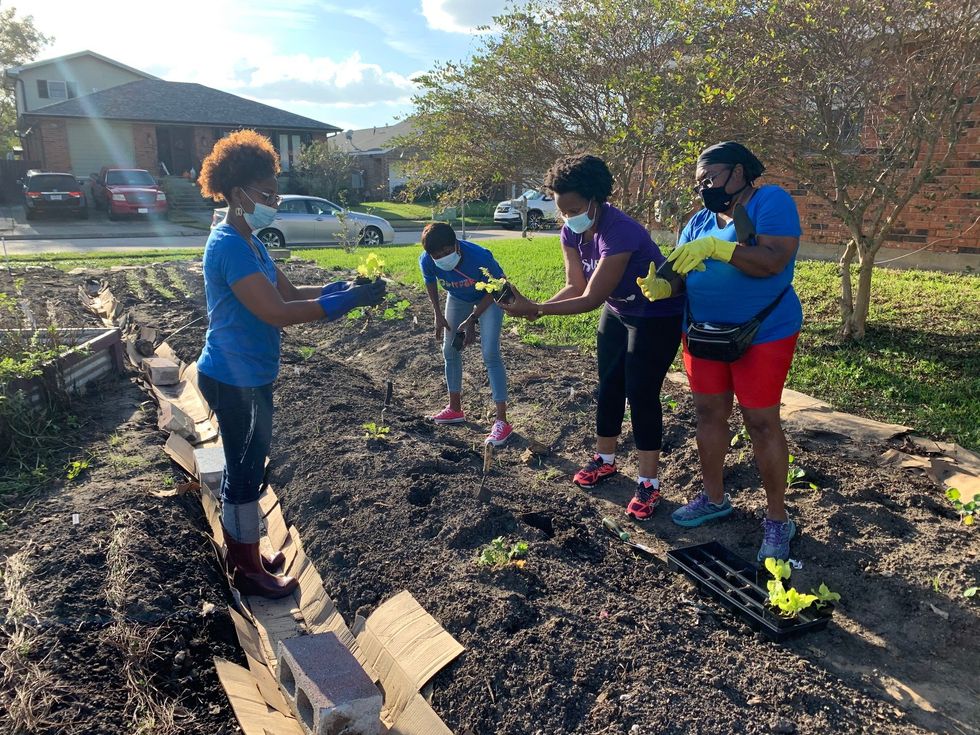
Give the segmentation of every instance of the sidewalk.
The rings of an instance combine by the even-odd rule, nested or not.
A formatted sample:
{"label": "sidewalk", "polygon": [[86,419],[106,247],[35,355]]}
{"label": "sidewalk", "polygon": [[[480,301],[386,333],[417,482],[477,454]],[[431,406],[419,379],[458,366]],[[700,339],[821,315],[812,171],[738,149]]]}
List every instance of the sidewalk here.
{"label": "sidewalk", "polygon": [[166,220],[146,219],[109,221],[104,212],[90,211],[88,220],[54,217],[25,221],[22,207],[15,205],[2,205],[0,209],[0,236],[8,241],[61,240],[82,240],[86,239],[183,237],[197,235],[210,229],[211,212],[205,211],[198,212],[172,211]]}

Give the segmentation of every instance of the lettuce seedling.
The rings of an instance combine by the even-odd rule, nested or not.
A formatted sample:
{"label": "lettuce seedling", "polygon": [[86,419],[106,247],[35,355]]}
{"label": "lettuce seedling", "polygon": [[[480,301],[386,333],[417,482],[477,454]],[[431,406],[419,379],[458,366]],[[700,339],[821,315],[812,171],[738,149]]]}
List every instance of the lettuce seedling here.
{"label": "lettuce seedling", "polygon": [[784,594],[777,599],[776,604],[781,616],[789,618],[797,616],[801,611],[809,607],[817,600],[817,596],[798,592],[794,587],[784,592]]}
{"label": "lettuce seedling", "polygon": [[825,583],[821,583],[818,589],[810,591],[817,599],[815,606],[818,608],[822,608],[829,604],[839,602],[841,595],[830,590]]}
{"label": "lettuce seedling", "polygon": [[373,281],[383,276],[386,263],[375,253],[369,253],[356,268],[358,274],[363,278]]}
{"label": "lettuce seedling", "polygon": [[482,549],[477,561],[482,566],[497,568],[512,565],[520,567],[524,566],[523,558],[528,554],[529,546],[526,541],[520,541],[507,547],[503,536],[501,536],[494,539]]}
{"label": "lettuce seedling", "polygon": [[475,283],[475,289],[479,291],[483,291],[490,294],[498,293],[503,290],[507,282],[507,278],[494,278],[487,268],[481,267],[480,269],[487,281],[480,281]]}
{"label": "lettuce seedling", "polygon": [[777,581],[790,578],[792,569],[788,561],[781,560],[771,557],[765,559],[765,567]]}
{"label": "lettuce seedling", "polygon": [[972,500],[964,503],[961,499],[961,494],[959,490],[951,487],[947,489],[946,496],[960,516],[961,522],[965,525],[973,525],[977,511],[980,506],[980,493],[974,495]]}

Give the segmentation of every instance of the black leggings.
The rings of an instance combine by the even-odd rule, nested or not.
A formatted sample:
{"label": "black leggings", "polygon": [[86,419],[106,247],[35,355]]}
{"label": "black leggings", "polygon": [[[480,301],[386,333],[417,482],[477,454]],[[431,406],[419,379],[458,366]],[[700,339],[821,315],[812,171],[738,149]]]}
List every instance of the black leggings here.
{"label": "black leggings", "polygon": [[662,446],[663,426],[660,393],[663,381],[680,345],[682,316],[650,317],[620,316],[604,305],[599,323],[597,341],[599,381],[596,432],[599,437],[616,437],[621,434],[627,398],[630,403],[632,428],[637,451],[658,451]]}

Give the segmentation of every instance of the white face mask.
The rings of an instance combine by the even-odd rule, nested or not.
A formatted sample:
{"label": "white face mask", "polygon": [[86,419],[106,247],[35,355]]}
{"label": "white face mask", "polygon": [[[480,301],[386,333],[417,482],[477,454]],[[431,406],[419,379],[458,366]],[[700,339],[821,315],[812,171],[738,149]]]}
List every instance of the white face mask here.
{"label": "white face mask", "polygon": [[461,254],[457,251],[454,251],[453,253],[437,259],[433,259],[433,261],[438,268],[445,271],[451,271],[457,266],[461,258]]}
{"label": "white face mask", "polygon": [[576,234],[582,234],[592,226],[594,222],[594,217],[590,217],[589,211],[592,207],[591,200],[589,206],[585,211],[579,214],[565,218],[566,225]]}

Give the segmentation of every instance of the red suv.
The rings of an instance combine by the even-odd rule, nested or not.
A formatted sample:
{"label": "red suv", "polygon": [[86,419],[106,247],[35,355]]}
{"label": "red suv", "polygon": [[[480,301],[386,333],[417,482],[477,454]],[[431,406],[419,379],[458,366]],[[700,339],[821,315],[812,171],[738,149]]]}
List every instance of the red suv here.
{"label": "red suv", "polygon": [[165,192],[147,170],[104,167],[97,177],[93,177],[92,190],[95,206],[106,210],[110,220],[123,216],[136,215],[164,215],[168,208]]}

